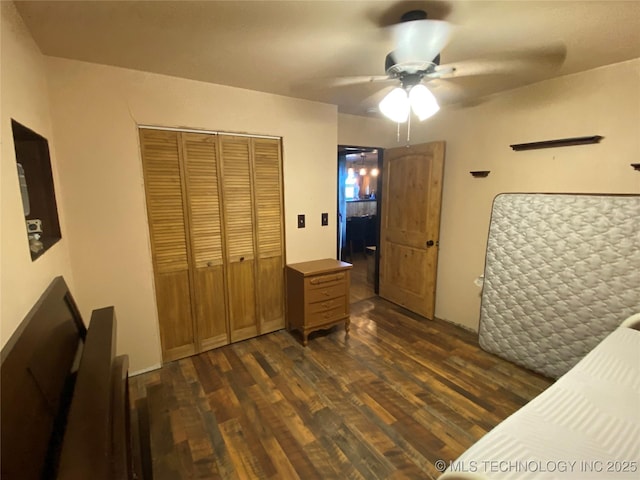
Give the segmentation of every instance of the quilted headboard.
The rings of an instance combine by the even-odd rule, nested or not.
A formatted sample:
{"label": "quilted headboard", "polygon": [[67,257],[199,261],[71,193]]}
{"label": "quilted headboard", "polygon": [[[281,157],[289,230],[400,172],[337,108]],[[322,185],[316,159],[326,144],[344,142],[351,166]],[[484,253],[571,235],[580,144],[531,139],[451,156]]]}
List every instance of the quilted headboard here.
{"label": "quilted headboard", "polygon": [[640,310],[640,195],[520,194],[499,194],[494,201],[489,231],[480,317],[479,342],[483,349],[550,377],[558,378],[567,371],[626,318]]}

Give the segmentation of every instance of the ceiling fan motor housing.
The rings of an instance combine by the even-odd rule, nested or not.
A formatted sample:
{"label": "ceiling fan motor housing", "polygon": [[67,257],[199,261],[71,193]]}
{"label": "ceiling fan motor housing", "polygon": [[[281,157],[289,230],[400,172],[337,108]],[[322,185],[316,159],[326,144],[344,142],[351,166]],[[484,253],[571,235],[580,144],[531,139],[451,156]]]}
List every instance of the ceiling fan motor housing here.
{"label": "ceiling fan motor housing", "polygon": [[422,10],[413,10],[402,15],[401,21],[392,27],[392,34],[394,42],[394,50],[385,58],[385,71],[393,78],[400,78],[403,73],[415,74],[420,72],[424,75],[433,73],[435,69],[440,63],[440,52],[448,42],[451,34],[451,24],[445,21],[427,19],[427,14]]}
{"label": "ceiling fan motor housing", "polygon": [[[410,85],[418,83],[423,76],[434,72],[435,67],[440,64],[440,56],[439,52],[431,61],[426,60],[398,63],[394,51],[387,54],[385,61],[385,71],[389,76],[403,80],[403,77],[412,77],[416,75],[421,75],[417,81],[412,83],[412,78],[407,78],[407,81]],[[403,14],[400,20],[400,24],[411,22],[422,21],[427,20],[427,13],[423,10],[412,10]]]}
{"label": "ceiling fan motor housing", "polygon": [[440,65],[440,53],[430,62],[415,62],[402,64],[398,64],[395,59],[393,53],[395,52],[390,52],[385,59],[385,71],[391,78],[401,78],[406,75],[419,73],[423,76],[434,72],[436,66]]}
{"label": "ceiling fan motor housing", "polygon": [[405,22],[419,20],[423,20],[427,19],[427,15],[425,11],[423,10],[411,10],[413,11],[409,11],[402,15],[400,20],[401,22]]}

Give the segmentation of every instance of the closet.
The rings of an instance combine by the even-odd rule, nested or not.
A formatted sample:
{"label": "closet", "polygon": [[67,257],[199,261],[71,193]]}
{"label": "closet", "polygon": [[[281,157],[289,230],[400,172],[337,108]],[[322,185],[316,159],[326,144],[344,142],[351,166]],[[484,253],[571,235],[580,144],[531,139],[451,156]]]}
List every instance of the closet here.
{"label": "closet", "polygon": [[163,358],[165,362],[280,329],[284,327],[284,252],[281,148],[279,139],[141,128],[140,137],[156,294]]}

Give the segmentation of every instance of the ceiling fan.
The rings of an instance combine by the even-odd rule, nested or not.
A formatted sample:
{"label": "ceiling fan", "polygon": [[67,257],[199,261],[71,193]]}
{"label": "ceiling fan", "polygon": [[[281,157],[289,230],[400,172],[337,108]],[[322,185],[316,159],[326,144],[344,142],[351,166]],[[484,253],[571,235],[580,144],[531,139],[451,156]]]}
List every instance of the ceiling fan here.
{"label": "ceiling fan", "polygon": [[388,79],[398,79],[401,86],[395,88],[385,96],[379,104],[379,109],[385,116],[398,123],[407,122],[411,109],[421,121],[435,114],[440,108],[435,97],[427,87],[422,83],[425,78],[429,79],[438,78],[444,74],[452,72],[452,68],[440,68],[440,52],[449,41],[451,34],[451,25],[447,22],[439,20],[428,20],[424,10],[413,10],[402,15],[400,23],[394,26],[392,31],[395,49],[386,56],[385,67]]}
{"label": "ceiling fan", "polygon": [[[434,115],[440,108],[436,98],[427,85],[431,82],[433,87],[442,85],[447,79],[485,74],[503,74],[523,72],[529,69],[552,65],[556,66],[564,61],[567,49],[562,45],[551,48],[505,53],[498,57],[466,61],[442,65],[440,61],[440,53],[452,38],[453,25],[443,20],[428,19],[425,10],[411,10],[402,15],[400,22],[391,26],[394,48],[385,58],[385,76],[343,77],[333,85],[343,85],[374,82],[392,82],[397,84],[378,104],[379,111],[388,118],[398,123],[404,123],[409,119],[411,111],[422,121]],[[446,86],[453,88],[458,87],[448,82]]]}

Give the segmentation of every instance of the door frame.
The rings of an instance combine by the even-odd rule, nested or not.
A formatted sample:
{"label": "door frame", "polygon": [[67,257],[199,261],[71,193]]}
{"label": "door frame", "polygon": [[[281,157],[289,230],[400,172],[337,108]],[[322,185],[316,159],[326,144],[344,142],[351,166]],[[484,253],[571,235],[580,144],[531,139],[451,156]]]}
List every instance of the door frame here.
{"label": "door frame", "polygon": [[[379,172],[376,182],[376,244],[374,282],[374,294],[379,295],[379,260],[380,250],[379,248],[380,242],[381,210],[382,204],[382,188],[384,148],[373,146],[367,146],[347,144],[337,144],[337,160],[339,164],[340,149],[354,149],[355,153],[361,153],[357,150],[366,151],[377,150],[377,167]],[[340,259],[340,231],[341,225],[340,216],[340,173],[338,168],[336,174],[336,181],[337,185],[336,192],[337,204],[336,241],[336,258]],[[345,217],[344,222],[347,222]]]}

